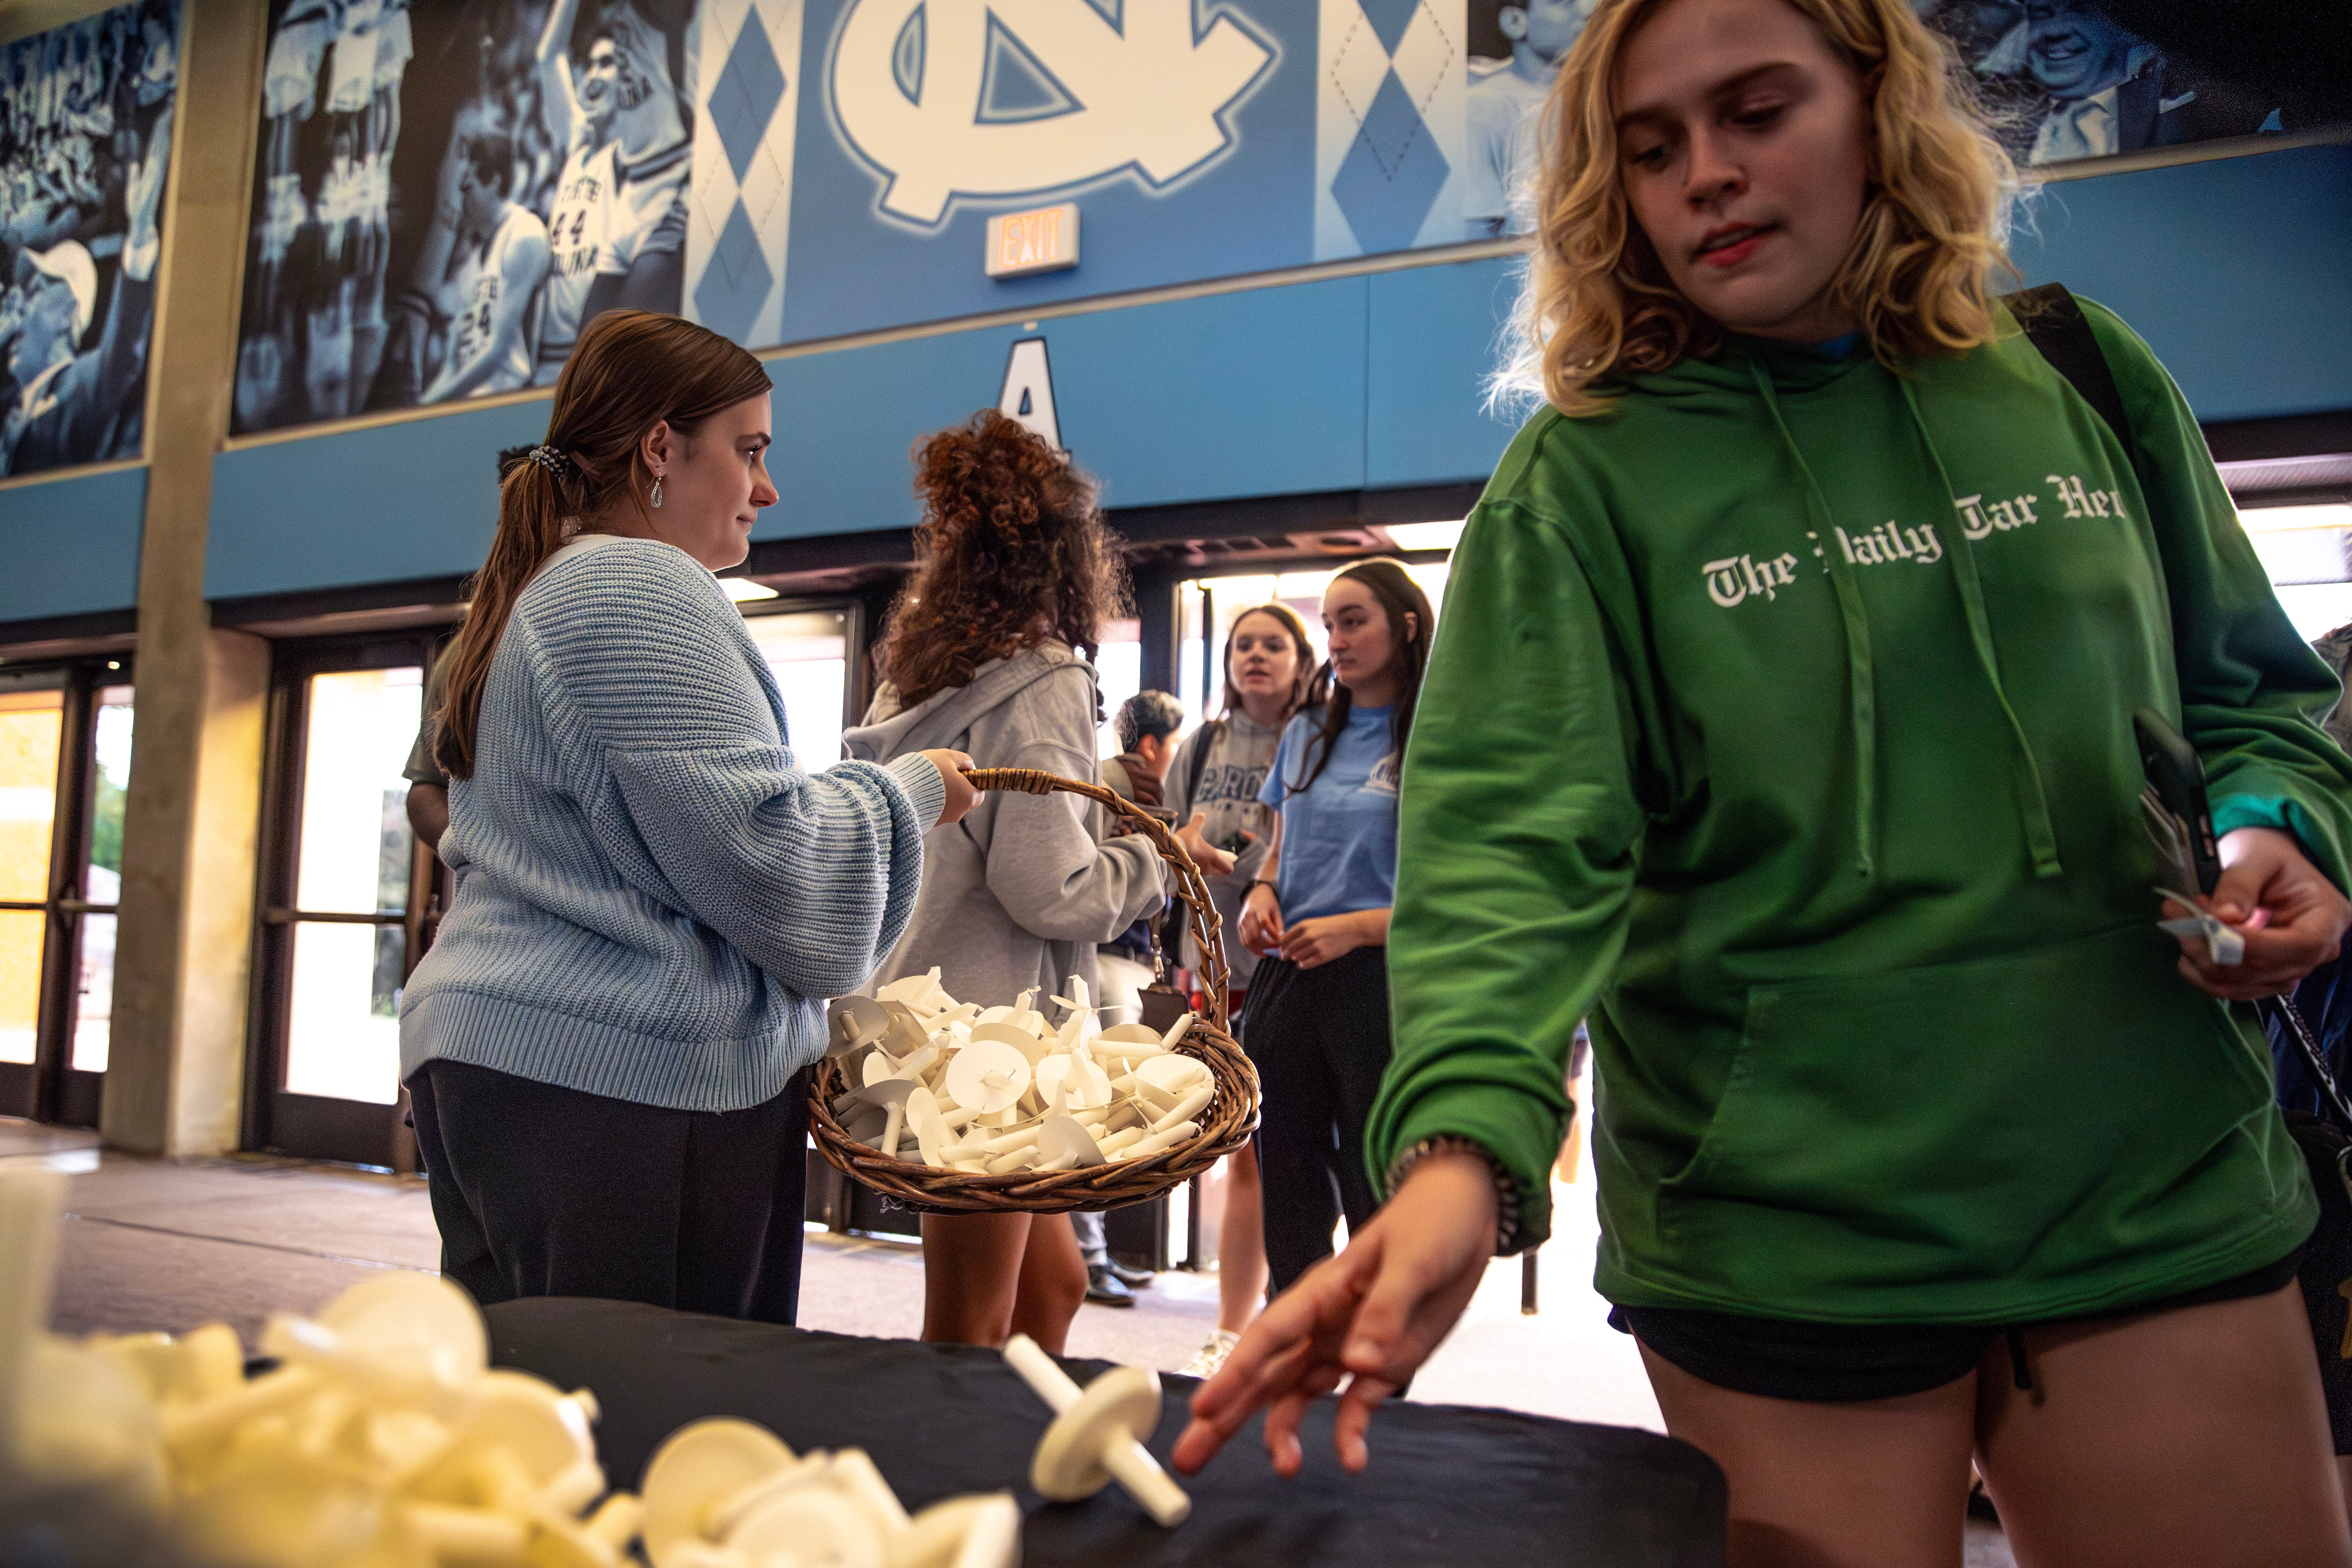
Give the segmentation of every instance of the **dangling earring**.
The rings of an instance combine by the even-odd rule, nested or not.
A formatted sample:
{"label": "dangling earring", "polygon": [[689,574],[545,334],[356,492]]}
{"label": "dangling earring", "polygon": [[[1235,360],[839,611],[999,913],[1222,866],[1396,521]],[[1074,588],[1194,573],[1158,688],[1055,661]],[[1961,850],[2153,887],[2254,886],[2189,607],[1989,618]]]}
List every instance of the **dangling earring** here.
{"label": "dangling earring", "polygon": [[650,506],[657,510],[663,504],[663,492],[661,477],[657,475],[651,489],[650,495]]}

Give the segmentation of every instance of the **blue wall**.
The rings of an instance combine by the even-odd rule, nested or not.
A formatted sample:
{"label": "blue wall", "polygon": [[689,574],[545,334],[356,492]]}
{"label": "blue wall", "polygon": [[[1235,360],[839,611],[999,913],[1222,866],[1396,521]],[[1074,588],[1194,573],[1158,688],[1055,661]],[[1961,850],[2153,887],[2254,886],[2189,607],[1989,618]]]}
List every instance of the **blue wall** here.
{"label": "blue wall", "polygon": [[777,431],[770,465],[783,497],[754,532],[761,540],[910,525],[916,519],[908,451],[915,437],[995,404],[1013,343],[1026,337],[1045,339],[1063,445],[1105,481],[1105,504],[1120,507],[1348,488],[1363,484],[1365,279],[1347,279],[1089,314],[772,362]]}
{"label": "blue wall", "polygon": [[135,605],[147,474],[142,468],[62,479],[0,490],[0,560],[8,563],[0,573],[0,622],[117,610]]}
{"label": "blue wall", "polygon": [[[1513,433],[1482,410],[1483,381],[1517,293],[1516,260],[1421,268],[1059,318],[772,361],[782,502],[764,518],[758,537],[778,539],[902,527],[914,520],[908,448],[916,437],[995,402],[1013,342],[1046,339],[1064,442],[1104,480],[1108,503],[1126,507],[1331,489],[1407,487],[1483,478]],[[2332,146],[2052,185],[2015,248],[2030,281],[2054,278],[2117,309],[2154,344],[2203,419],[2234,419],[2352,406],[2352,148]],[[479,565],[495,521],[494,453],[543,434],[548,404],[532,402],[276,443],[223,455],[215,469],[206,594],[222,597],[459,574]],[[133,602],[143,476],[132,471],[0,490],[0,542],[13,568],[0,577],[0,621],[117,608]]]}
{"label": "blue wall", "polygon": [[549,402],[537,401],[269,444],[223,454],[215,466],[205,588],[207,597],[215,598],[466,573],[480,566],[497,522],[496,456],[504,447],[538,442],[546,432]]}
{"label": "blue wall", "polygon": [[2337,145],[2060,183],[2046,187],[2029,213],[2038,233],[2021,232],[2013,252],[2029,282],[2059,281],[2115,309],[2153,345],[2202,420],[2217,421],[2352,407],[2352,146]]}

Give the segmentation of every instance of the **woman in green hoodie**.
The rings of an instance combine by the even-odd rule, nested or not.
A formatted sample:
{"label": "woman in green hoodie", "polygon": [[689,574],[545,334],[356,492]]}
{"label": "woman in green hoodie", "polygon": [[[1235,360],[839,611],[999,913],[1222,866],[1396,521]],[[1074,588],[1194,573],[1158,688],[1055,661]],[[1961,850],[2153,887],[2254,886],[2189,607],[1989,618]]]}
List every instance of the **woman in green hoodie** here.
{"label": "woman in green hoodie", "polygon": [[[2146,346],[2109,312],[2086,306],[2130,426],[2111,431],[1991,300],[2008,162],[1969,115],[1958,65],[1901,0],[1602,0],[1551,100],[1527,360],[1550,403],[1517,437],[1465,531],[1406,767],[1391,960],[1397,1045],[1365,1150],[1391,1199],[1349,1248],[1267,1310],[1196,1403],[1177,1461],[1192,1469],[1262,1405],[1276,1468],[1295,1474],[1305,1405],[1342,1384],[1339,1454],[1360,1469],[1369,1414],[1443,1339],[1493,1256],[1542,1240],[1571,1028],[1589,1009],[1599,1068],[1600,1289],[1638,1340],[1670,1430],[1708,1450],[1728,1475],[1733,1563],[1956,1564],[1973,1456],[2023,1563],[2352,1563],[2294,1268],[2317,1211],[2246,1007],[2334,954],[2345,928],[2352,764],[2314,723],[2338,689],[2281,613],[2183,401]],[[2168,714],[2203,754],[2226,870],[2210,905],[2246,933],[2246,962],[2230,970],[2161,934],[2131,711]]]}

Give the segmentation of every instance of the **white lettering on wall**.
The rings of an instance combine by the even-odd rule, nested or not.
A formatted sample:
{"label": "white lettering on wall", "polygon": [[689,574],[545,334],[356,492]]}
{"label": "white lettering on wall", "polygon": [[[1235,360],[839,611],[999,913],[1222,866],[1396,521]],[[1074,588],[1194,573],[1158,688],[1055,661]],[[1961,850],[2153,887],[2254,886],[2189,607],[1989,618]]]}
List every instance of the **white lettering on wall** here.
{"label": "white lettering on wall", "polygon": [[[1195,37],[1193,0],[1125,0],[1117,26],[1088,0],[998,0],[926,5],[923,0],[855,0],[838,35],[829,71],[835,123],[858,153],[889,178],[880,205],[885,214],[928,226],[941,223],[957,197],[991,198],[1063,190],[1133,166],[1151,188],[1164,187],[1208,163],[1236,140],[1223,117],[1268,77],[1276,50],[1221,9]],[[1063,112],[994,121],[983,116],[993,27],[1017,47],[1074,104]]]}
{"label": "white lettering on wall", "polygon": [[1043,337],[1020,340],[1012,345],[997,406],[999,411],[1033,431],[1057,451],[1062,450],[1046,342]]}

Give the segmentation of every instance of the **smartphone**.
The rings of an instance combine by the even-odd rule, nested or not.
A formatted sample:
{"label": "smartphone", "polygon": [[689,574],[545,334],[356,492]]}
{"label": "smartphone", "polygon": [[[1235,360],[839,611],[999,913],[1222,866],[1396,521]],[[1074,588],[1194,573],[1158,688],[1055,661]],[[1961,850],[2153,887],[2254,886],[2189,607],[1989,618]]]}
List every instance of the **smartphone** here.
{"label": "smartphone", "polygon": [[2164,716],[2150,709],[2137,709],[2132,717],[2146,777],[2163,806],[2189,826],[2189,848],[2200,893],[2210,893],[2220,878],[2221,868],[2201,761],[2193,746]]}

